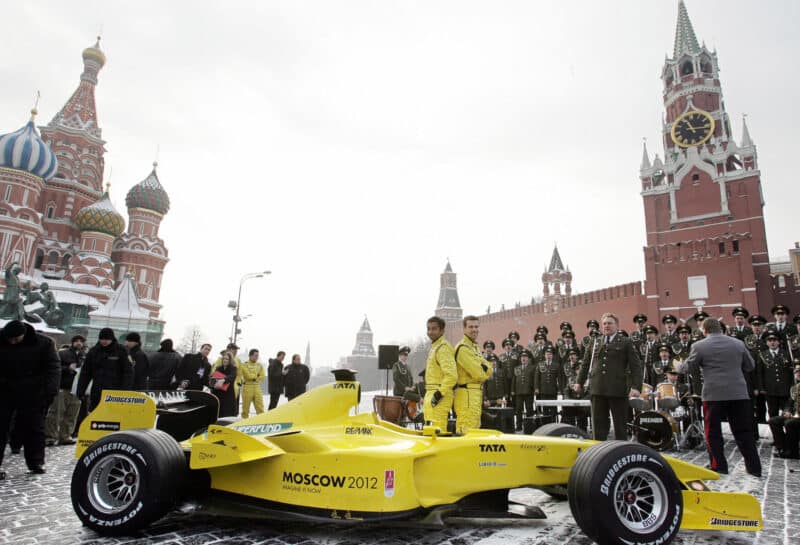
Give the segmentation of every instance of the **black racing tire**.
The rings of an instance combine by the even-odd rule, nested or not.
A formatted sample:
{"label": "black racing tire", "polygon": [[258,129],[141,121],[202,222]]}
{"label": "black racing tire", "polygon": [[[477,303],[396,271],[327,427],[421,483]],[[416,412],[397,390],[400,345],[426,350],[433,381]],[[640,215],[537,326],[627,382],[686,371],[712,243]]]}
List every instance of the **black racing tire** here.
{"label": "black racing tire", "polygon": [[[581,439],[590,439],[587,432],[575,426],[561,423],[550,423],[537,428],[532,435]],[[568,499],[567,489],[567,485],[554,485],[539,487],[540,490],[557,500],[564,501]]]}
{"label": "black racing tire", "polygon": [[665,545],[671,542],[679,531],[683,514],[683,501],[681,485],[669,463],[656,451],[644,445],[622,441],[609,441],[592,446],[580,455],[571,472],[568,487],[568,499],[573,516],[584,533],[600,545],[606,545],[623,543],[634,545],[656,542]]}
{"label": "black racing tire", "polygon": [[188,472],[184,453],[176,441],[163,431],[152,429],[118,431],[106,436],[91,445],[79,459],[73,472],[71,484],[71,497],[74,510],[83,524],[102,535],[128,535],[142,529],[163,516],[174,507],[184,486]]}

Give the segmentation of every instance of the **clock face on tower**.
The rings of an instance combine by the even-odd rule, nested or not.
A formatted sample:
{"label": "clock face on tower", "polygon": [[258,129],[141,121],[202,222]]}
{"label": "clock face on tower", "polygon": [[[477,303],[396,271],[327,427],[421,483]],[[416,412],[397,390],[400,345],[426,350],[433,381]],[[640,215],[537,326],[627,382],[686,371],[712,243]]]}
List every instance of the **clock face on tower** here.
{"label": "clock face on tower", "polygon": [[673,124],[671,132],[671,139],[679,146],[685,148],[700,145],[708,141],[714,132],[715,124],[714,120],[709,113],[697,110],[693,110],[685,113],[678,118]]}

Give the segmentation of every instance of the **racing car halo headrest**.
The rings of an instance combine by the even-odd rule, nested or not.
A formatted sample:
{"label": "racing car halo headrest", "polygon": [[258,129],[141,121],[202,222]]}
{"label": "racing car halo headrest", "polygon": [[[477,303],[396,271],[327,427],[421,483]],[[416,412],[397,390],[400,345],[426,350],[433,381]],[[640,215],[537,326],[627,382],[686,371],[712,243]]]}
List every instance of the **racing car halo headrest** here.
{"label": "racing car halo headrest", "polygon": [[356,381],[356,377],[357,371],[352,369],[341,368],[343,369],[335,369],[331,371],[334,375],[336,381],[340,381],[351,382]]}

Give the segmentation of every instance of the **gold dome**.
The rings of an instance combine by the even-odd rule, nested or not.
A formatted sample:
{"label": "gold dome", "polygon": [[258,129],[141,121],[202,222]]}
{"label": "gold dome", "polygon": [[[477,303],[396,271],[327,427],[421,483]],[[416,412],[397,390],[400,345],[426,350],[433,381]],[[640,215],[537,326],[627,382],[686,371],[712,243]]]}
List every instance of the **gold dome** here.
{"label": "gold dome", "polygon": [[105,65],[106,61],[106,57],[102,50],[100,49],[99,45],[100,39],[99,35],[95,44],[94,45],[83,50],[82,55],[83,59],[86,60],[92,59],[99,63],[101,67]]}

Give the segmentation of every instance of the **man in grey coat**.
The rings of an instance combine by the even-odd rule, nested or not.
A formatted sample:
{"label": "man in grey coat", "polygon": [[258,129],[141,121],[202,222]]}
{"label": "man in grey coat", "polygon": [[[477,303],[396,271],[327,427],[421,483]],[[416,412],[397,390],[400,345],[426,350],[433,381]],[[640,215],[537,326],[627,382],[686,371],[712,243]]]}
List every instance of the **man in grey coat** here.
{"label": "man in grey coat", "polygon": [[727,461],[725,457],[721,429],[721,422],[726,416],[738,448],[744,459],[747,472],[755,477],[761,477],[762,468],[753,433],[753,413],[750,402],[745,375],[754,369],[755,363],[745,344],[737,339],[723,334],[720,322],[714,318],[706,318],[702,325],[706,338],[693,344],[686,365],[693,374],[701,369],[704,377],[702,393],[704,419],[707,447],[710,459],[710,469],[722,473],[728,473]]}

